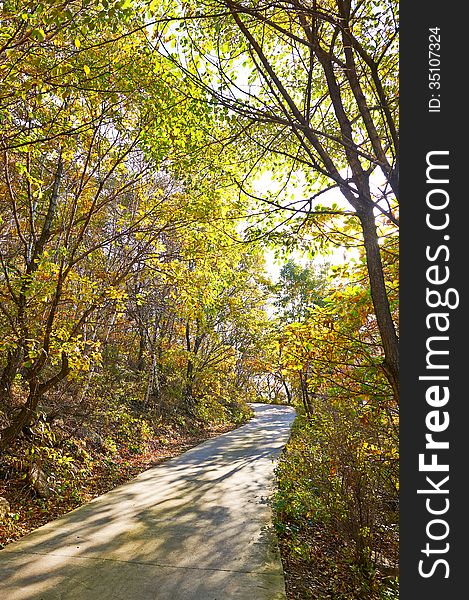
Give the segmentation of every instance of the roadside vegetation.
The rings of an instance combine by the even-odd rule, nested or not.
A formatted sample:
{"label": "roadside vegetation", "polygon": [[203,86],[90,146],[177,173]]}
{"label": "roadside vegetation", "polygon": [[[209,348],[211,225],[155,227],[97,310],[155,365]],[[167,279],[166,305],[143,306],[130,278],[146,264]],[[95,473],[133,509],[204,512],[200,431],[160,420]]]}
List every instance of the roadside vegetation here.
{"label": "roadside vegetation", "polygon": [[[398,407],[386,379],[376,366],[380,356],[380,349],[368,291],[363,282],[361,265],[348,269],[347,283],[335,277],[333,289],[301,319],[286,325],[278,339],[279,375],[290,389],[289,394],[298,411],[291,438],[282,456],[277,471],[277,491],[274,499],[275,525],[280,541],[289,597],[296,599],[365,599],[381,600],[398,598],[399,501],[398,434]],[[396,263],[392,245],[387,243],[387,277],[392,305],[396,305]]]}

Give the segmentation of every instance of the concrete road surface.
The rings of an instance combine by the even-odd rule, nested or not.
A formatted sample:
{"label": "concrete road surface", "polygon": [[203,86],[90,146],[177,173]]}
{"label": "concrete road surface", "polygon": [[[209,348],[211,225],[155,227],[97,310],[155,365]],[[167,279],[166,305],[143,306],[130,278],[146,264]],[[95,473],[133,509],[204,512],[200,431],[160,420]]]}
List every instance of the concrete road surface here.
{"label": "concrete road surface", "polygon": [[255,418],[241,428],[207,441],[177,457],[144,472],[135,479],[46,525],[0,551],[0,600],[285,600],[284,576],[272,526],[269,500],[273,487],[275,462],[288,437],[295,414],[291,407],[254,404]]}

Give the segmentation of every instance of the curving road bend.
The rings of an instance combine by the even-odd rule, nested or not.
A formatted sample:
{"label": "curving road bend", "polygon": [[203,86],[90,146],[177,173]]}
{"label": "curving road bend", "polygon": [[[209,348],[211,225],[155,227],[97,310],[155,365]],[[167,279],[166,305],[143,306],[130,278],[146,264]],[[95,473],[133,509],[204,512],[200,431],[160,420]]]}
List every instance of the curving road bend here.
{"label": "curving road bend", "polygon": [[285,600],[283,571],[272,527],[269,498],[272,494],[276,461],[289,436],[295,413],[292,407],[252,404],[256,415],[249,423],[233,431],[211,439],[177,457],[144,472],[135,479],[46,525],[0,551],[0,598],[11,600]]}

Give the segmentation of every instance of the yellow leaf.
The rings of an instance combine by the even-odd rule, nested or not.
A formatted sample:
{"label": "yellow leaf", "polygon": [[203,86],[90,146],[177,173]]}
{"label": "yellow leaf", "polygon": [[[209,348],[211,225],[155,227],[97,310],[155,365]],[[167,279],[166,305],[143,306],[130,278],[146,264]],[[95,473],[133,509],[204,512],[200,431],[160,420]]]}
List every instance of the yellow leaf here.
{"label": "yellow leaf", "polygon": [[79,49],[81,47],[81,43],[78,37],[76,37],[74,41],[74,44],[77,49]]}
{"label": "yellow leaf", "polygon": [[85,64],[83,68],[84,71],[87,76],[89,76],[91,72],[91,70],[89,66]]}

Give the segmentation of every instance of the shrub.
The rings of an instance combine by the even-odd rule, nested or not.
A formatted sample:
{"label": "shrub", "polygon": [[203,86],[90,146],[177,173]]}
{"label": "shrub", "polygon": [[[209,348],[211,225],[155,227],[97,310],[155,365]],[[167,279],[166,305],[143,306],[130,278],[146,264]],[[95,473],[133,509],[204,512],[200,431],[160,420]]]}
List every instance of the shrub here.
{"label": "shrub", "polygon": [[[315,590],[314,599],[330,598],[385,599],[396,598],[397,586],[393,569],[397,563],[397,522],[396,505],[397,487],[396,456],[387,448],[377,447],[375,436],[354,411],[324,403],[310,420],[300,415],[295,422],[291,437],[277,468],[278,487],[274,501],[276,529],[282,541],[286,560],[301,561],[306,569],[318,573],[318,562],[326,563],[327,567],[321,566],[323,582],[322,596]],[[337,568],[342,573],[337,577]]]}

